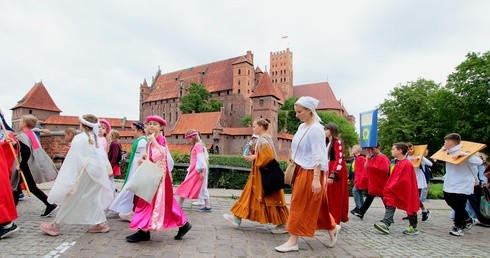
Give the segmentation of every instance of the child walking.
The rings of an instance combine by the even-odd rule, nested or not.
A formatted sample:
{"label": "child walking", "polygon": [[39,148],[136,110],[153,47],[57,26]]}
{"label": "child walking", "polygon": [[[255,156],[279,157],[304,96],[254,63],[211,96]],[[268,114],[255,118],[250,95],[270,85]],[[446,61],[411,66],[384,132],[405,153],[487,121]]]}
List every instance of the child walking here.
{"label": "child walking", "polygon": [[201,139],[198,131],[194,130],[189,130],[185,135],[185,137],[193,146],[191,153],[190,165],[185,179],[176,190],[175,194],[179,196],[179,204],[181,207],[185,199],[198,199],[204,201],[204,206],[197,211],[211,212],[211,206],[209,201],[208,182],[208,176],[209,172],[208,167],[208,161],[209,157],[205,145]]}
{"label": "child walking", "polygon": [[393,219],[396,208],[405,210],[409,218],[409,227],[404,230],[403,233],[409,235],[417,235],[420,233],[417,229],[417,212],[419,208],[419,200],[417,182],[412,162],[405,158],[408,150],[407,144],[403,143],[395,143],[392,147],[391,154],[396,159],[396,163],[383,191],[383,201],[385,205],[385,214],[383,220],[380,221],[374,224],[374,227],[382,233],[389,234],[389,226],[394,223]]}
{"label": "child walking", "polygon": [[133,202],[134,194],[131,192],[124,189],[124,184],[131,178],[138,167],[138,162],[141,160],[146,148],[147,142],[145,135],[144,126],[142,123],[136,122],[132,124],[132,132],[135,139],[132,145],[131,153],[130,155],[129,164],[123,186],[119,194],[118,194],[109,208],[113,212],[119,213],[119,217],[124,220],[131,221],[133,213]]}
{"label": "child walking", "polygon": [[[129,242],[150,241],[150,230],[155,231],[160,231],[171,228],[179,227],[178,234],[173,238],[180,241],[186,233],[190,230],[192,226],[184,213],[173,196],[173,192],[171,172],[173,168],[173,160],[168,149],[165,137],[162,132],[167,123],[164,119],[159,116],[154,115],[146,118],[148,134],[149,152],[143,158],[148,159],[152,162],[156,163],[162,170],[163,176],[154,198],[150,204],[141,198],[138,198],[132,219],[128,228],[139,231],[125,238]],[[136,172],[135,176],[139,176]]]}
{"label": "child walking", "polygon": [[58,177],[49,193],[48,200],[53,203],[60,203],[60,208],[53,222],[40,224],[40,229],[47,234],[52,236],[56,236],[60,234],[60,224],[78,224],[91,225],[87,231],[91,233],[104,233],[109,231],[109,226],[105,215],[105,211],[112,201],[114,196],[108,176],[108,170],[109,166],[106,153],[102,148],[100,140],[97,136],[99,122],[97,117],[93,115],[88,114],[79,117],[81,133],[75,136],[70,149],[64,161],[59,173]]}

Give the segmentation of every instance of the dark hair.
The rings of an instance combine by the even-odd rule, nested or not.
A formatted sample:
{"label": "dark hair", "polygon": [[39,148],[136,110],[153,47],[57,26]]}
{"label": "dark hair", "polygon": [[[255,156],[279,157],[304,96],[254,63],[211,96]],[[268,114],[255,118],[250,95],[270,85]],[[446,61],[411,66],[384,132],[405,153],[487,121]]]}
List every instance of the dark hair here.
{"label": "dark hair", "polygon": [[451,133],[449,134],[444,137],[444,140],[448,140],[452,141],[457,144],[460,144],[461,140],[461,136],[459,134],[455,133]]}
{"label": "dark hair", "polygon": [[139,130],[140,130],[144,133],[145,133],[144,126],[144,124],[140,122],[133,122],[132,125]]}
{"label": "dark hair", "polygon": [[265,119],[261,118],[257,120],[254,122],[258,125],[263,127],[265,131],[267,131],[270,123],[270,120],[269,119]]}
{"label": "dark hair", "polygon": [[337,139],[339,134],[339,130],[338,126],[334,123],[329,123],[324,126],[324,130],[329,130],[331,132],[332,136],[332,138]]}
{"label": "dark hair", "polygon": [[394,145],[396,149],[401,150],[403,155],[406,155],[407,152],[409,147],[407,143],[400,142],[392,144]]}

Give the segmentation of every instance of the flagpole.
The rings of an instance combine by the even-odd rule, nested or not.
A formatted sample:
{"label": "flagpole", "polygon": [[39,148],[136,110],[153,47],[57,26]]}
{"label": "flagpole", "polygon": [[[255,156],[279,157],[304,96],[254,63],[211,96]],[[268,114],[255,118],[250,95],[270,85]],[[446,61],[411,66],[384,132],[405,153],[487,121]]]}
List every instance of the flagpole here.
{"label": "flagpole", "polygon": [[[20,163],[18,157],[12,144],[10,141],[8,141],[9,145],[14,156],[16,162],[19,167],[19,171],[22,179],[25,184],[26,190],[29,197],[31,196],[30,190],[25,178],[23,171],[20,168]],[[0,121],[1,126],[7,140],[9,134],[8,133],[3,122],[4,121]]]}

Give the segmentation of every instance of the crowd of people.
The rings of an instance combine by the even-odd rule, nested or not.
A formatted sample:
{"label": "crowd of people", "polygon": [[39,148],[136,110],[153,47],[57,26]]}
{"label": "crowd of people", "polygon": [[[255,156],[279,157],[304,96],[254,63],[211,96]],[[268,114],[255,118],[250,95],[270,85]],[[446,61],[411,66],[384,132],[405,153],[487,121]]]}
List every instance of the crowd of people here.
{"label": "crowd of people", "polygon": [[[181,240],[192,227],[181,207],[186,199],[199,200],[199,212],[212,212],[212,207],[208,189],[209,157],[198,130],[191,129],[184,135],[191,145],[190,162],[185,179],[174,191],[172,181],[173,160],[163,130],[167,123],[162,117],[156,115],[148,116],[143,123],[132,123],[133,142],[122,189],[117,189],[113,177],[121,175],[122,148],[119,139],[119,131],[112,129],[108,121],[89,114],[79,117],[79,130],[72,128],[65,130],[65,138],[68,142],[67,153],[59,172],[47,155],[33,131],[38,119],[30,114],[22,116],[19,123],[20,131],[14,132],[2,117],[2,131],[0,135],[0,239],[7,238],[19,230],[15,222],[18,217],[16,206],[24,188],[38,198],[46,207],[40,215],[45,218],[54,214],[54,221],[39,224],[40,230],[51,236],[59,236],[63,224],[86,225],[89,233],[105,233],[110,231],[107,215],[116,215],[129,222],[128,228],[135,231],[125,239],[131,243],[151,240],[151,232],[174,228],[179,228],[174,240]],[[433,163],[425,156],[415,155],[412,143],[394,142],[391,149],[392,160],[382,153],[379,145],[367,149],[355,144],[349,149],[353,162],[350,168],[346,162],[345,149],[338,126],[332,123],[324,125],[316,112],[318,100],[304,95],[294,105],[294,110],[301,123],[292,140],[290,158],[295,165],[289,208],[286,202],[283,186],[270,190],[269,178],[261,175],[273,169],[278,159],[273,140],[269,133],[270,120],[259,118],[252,123],[253,135],[245,147],[244,158],[251,163],[251,171],[240,197],[223,218],[234,227],[240,227],[243,220],[274,225],[270,232],[274,234],[289,234],[288,240],[274,249],[279,252],[299,251],[298,237],[313,237],[316,230],[326,230],[329,236],[328,247],[334,247],[339,238],[342,223],[349,222],[349,181],[352,181],[355,206],[350,213],[362,220],[376,196],[380,197],[385,205],[385,216],[373,225],[375,229],[389,235],[396,209],[405,210],[409,224],[403,233],[409,235],[418,235],[418,211],[421,210],[421,222],[429,220],[431,212],[424,203],[429,185],[429,171]],[[481,214],[479,198],[482,187],[487,187],[490,167],[485,167],[486,155],[479,153],[458,164],[446,162],[443,190],[446,203],[451,207],[454,224],[449,234],[460,237],[476,223],[490,226],[490,219]],[[139,171],[143,162],[150,162],[161,179],[149,199],[135,193],[128,185],[141,178]],[[461,136],[451,132],[444,139],[443,149],[455,159],[470,154],[461,150]],[[48,195],[38,188],[37,184],[55,181]],[[414,167],[412,162],[419,159],[421,166]],[[349,167],[353,174],[349,177]]]}

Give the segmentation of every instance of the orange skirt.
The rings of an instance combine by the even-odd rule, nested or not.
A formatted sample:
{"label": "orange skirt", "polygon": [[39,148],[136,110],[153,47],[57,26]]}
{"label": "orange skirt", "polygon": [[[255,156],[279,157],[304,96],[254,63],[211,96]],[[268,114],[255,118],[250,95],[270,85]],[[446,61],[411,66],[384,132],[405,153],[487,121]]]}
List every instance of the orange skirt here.
{"label": "orange skirt", "polygon": [[296,176],[292,192],[289,218],[287,224],[287,230],[291,235],[313,237],[315,233],[315,231],[320,229],[331,230],[335,228],[336,224],[334,218],[330,215],[324,184],[324,172],[322,171],[320,175],[320,183],[322,187],[320,193],[313,194],[312,189],[312,182],[314,178],[314,174],[313,169],[308,170],[296,165]]}
{"label": "orange skirt", "polygon": [[230,209],[233,214],[239,218],[246,219],[264,224],[270,223],[276,225],[286,224],[288,220],[289,212],[286,204],[284,192],[282,189],[263,198],[263,191],[260,172],[258,168],[254,166],[250,174],[246,184],[239,199],[237,201]]}

